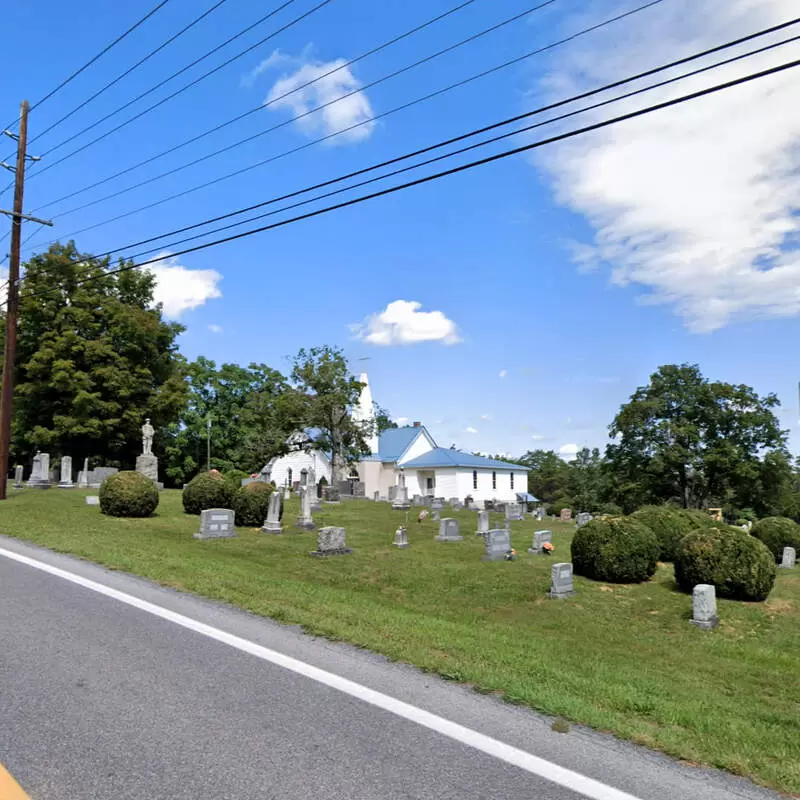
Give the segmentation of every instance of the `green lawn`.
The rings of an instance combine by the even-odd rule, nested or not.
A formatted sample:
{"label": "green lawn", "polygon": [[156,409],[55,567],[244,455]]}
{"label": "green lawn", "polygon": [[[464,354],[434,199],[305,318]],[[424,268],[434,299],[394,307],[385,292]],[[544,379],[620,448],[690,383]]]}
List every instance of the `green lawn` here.
{"label": "green lawn", "polygon": [[[546,599],[551,562],[568,559],[572,524],[519,522],[511,525],[518,561],[482,563],[483,543],[475,534],[476,514],[459,511],[464,542],[434,542],[437,523],[410,524],[411,549],[399,551],[390,545],[400,516],[387,505],[358,500],[324,508],[314,519],[320,524],[344,525],[353,555],[328,559],[309,558],[316,534],[288,532],[278,537],[240,528],[237,540],[194,541],[200,519],[183,515],[179,491],[162,491],[158,516],[143,521],[103,518],[98,508],[84,505],[84,491],[14,491],[0,509],[0,532],[150,578],[168,586],[222,600],[275,619],[301,624],[309,632],[346,641],[474,686],[479,691],[500,693],[508,700],[630,739],[692,762],[721,767],[790,793],[800,793],[800,572],[781,570],[771,597],[764,605],[719,601],[720,628],[708,634],[689,625],[691,599],[675,590],[671,566],[661,566],[651,583],[633,586],[604,585],[576,578],[577,596],[565,602]],[[553,528],[554,557],[528,555],[534,529]],[[283,525],[295,521],[297,501],[289,502]]]}

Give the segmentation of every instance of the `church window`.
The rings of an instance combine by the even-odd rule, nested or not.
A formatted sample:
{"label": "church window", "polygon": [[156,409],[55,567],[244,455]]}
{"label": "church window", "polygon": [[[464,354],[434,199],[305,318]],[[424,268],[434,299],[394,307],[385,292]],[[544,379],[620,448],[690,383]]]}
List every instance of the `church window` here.
{"label": "church window", "polygon": [[496,485],[496,472],[492,472],[492,486],[493,490],[496,490],[497,486]]}
{"label": "church window", "polygon": [[478,485],[478,474],[477,470],[473,470],[473,489],[477,491]]}
{"label": "church window", "polygon": [[514,472],[510,473],[510,487],[513,491],[514,488]]}

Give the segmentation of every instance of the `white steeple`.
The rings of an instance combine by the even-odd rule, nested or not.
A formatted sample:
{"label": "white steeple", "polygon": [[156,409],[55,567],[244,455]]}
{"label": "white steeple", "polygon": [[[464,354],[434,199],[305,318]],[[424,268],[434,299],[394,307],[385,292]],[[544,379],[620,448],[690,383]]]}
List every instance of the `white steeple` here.
{"label": "white steeple", "polygon": [[[366,372],[362,372],[360,376],[359,381],[364,384],[357,404],[353,410],[352,417],[355,422],[364,423],[368,422],[374,425],[374,408],[373,399]],[[378,453],[379,447],[377,431],[373,431],[372,435],[368,437],[367,442],[373,455]]]}

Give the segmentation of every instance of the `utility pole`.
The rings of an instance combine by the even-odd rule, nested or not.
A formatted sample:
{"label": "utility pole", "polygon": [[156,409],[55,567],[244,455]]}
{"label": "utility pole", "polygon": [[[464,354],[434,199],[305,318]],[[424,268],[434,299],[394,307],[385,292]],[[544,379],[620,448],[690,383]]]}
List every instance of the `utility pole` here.
{"label": "utility pole", "polygon": [[211,451],[211,436],[212,422],[210,414],[207,417],[207,471],[210,471]]}
{"label": "utility pole", "polygon": [[2,376],[2,386],[0,390],[0,500],[6,499],[7,491],[9,451],[10,446],[14,372],[17,337],[17,325],[22,219],[28,219],[52,226],[52,222],[38,220],[23,213],[23,204],[25,169],[27,154],[27,125],[29,106],[26,100],[21,103],[19,133],[17,137],[6,131],[6,134],[17,141],[17,157],[15,171],[15,186],[13,212],[1,211],[0,213],[11,215],[12,220],[6,312],[6,327]]}

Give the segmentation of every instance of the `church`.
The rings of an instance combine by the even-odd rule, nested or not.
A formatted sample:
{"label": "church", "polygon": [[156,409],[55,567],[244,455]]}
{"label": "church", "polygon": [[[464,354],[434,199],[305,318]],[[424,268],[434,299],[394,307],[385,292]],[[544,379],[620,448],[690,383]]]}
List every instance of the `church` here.
{"label": "church", "polygon": [[[453,449],[439,447],[431,434],[422,424],[416,422],[411,426],[389,429],[367,441],[372,452],[350,467],[349,480],[353,485],[362,485],[365,497],[390,498],[390,488],[396,485],[403,474],[409,497],[415,495],[464,498],[469,495],[478,503],[488,500],[510,502],[527,493],[527,472],[522,466],[474,455]],[[293,487],[305,482],[303,477],[313,470],[317,483],[323,478],[327,484],[331,484],[331,454],[314,447],[315,432],[310,430],[295,433],[289,440],[290,452],[273,460],[263,470],[277,486]],[[374,413],[373,398],[366,373],[362,373],[359,380],[364,385],[357,405],[352,412],[354,420],[360,422],[372,421]]]}

